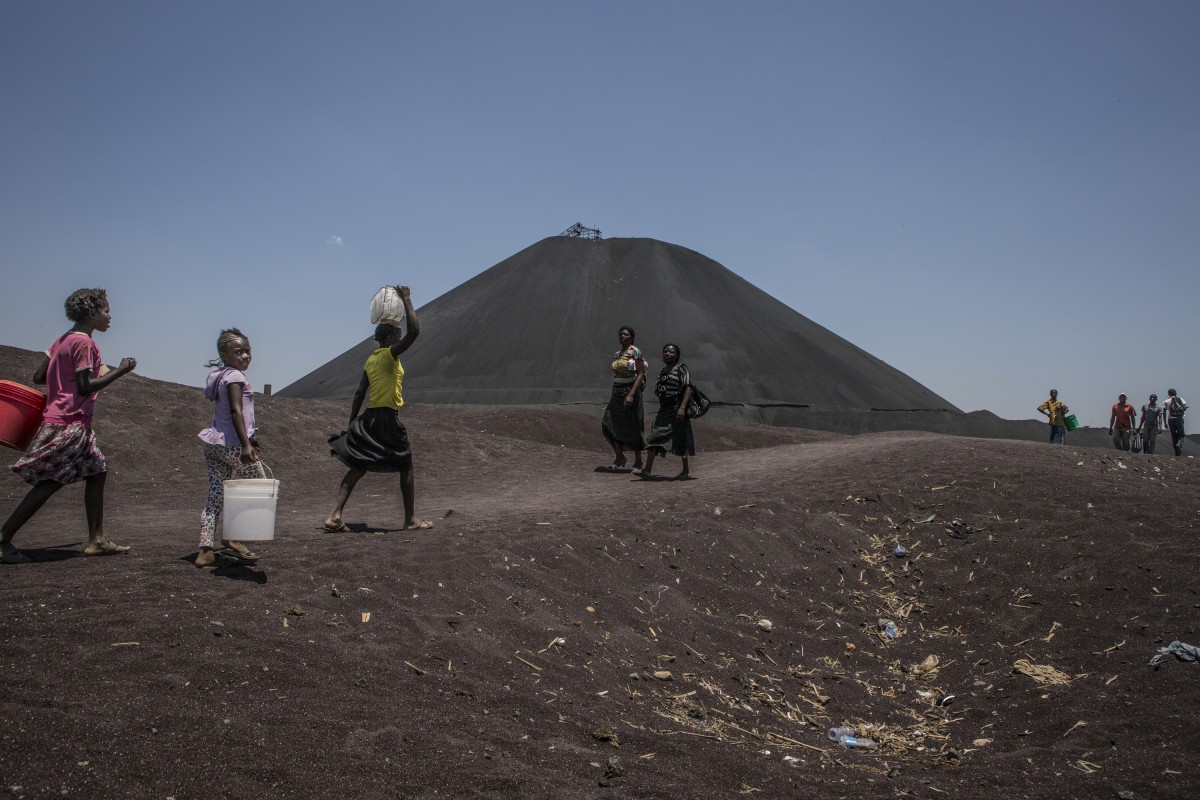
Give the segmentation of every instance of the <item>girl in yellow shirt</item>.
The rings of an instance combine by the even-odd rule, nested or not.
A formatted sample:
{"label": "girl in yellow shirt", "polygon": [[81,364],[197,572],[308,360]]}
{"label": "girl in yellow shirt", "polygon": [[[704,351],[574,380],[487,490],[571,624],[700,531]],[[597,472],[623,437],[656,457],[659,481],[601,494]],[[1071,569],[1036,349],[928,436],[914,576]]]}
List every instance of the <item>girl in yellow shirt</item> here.
{"label": "girl in yellow shirt", "polygon": [[[366,472],[400,472],[405,518],[404,529],[429,529],[433,523],[415,517],[415,487],[411,449],[405,427],[396,413],[404,403],[402,395],[403,367],[398,359],[412,344],[419,335],[419,324],[411,302],[410,289],[405,286],[395,286],[405,308],[407,330],[402,336],[399,328],[385,323],[377,326],[374,336],[379,346],[367,359],[359,386],[352,401],[351,420],[347,431],[330,439],[331,452],[349,468],[340,485],[335,507],[323,525],[325,531],[336,532],[348,530],[342,519],[343,509],[357,483]],[[358,414],[364,400],[368,401],[366,412]]]}

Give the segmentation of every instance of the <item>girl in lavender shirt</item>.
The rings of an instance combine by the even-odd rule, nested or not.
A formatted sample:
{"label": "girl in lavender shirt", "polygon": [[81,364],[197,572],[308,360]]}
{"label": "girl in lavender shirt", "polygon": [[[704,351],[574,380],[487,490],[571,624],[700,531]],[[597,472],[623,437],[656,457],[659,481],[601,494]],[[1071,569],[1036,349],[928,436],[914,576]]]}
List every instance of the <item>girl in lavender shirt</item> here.
{"label": "girl in lavender shirt", "polygon": [[199,568],[228,563],[250,563],[258,557],[239,541],[222,540],[220,550],[215,547],[217,522],[223,510],[224,480],[266,477],[259,459],[259,444],[254,437],[256,432],[252,389],[244,374],[251,361],[251,348],[247,337],[237,328],[222,330],[217,340],[218,358],[206,364],[211,368],[204,394],[214,404],[214,419],[212,425],[198,433],[203,445],[208,477],[208,488],[205,507],[202,513],[199,551],[194,562]]}

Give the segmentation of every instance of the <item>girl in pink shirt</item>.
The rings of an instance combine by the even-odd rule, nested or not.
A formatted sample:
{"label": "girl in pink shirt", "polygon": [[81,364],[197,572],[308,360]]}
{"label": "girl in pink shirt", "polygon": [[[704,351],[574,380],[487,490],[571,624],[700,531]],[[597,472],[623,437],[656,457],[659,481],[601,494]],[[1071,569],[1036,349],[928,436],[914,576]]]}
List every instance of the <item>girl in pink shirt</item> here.
{"label": "girl in pink shirt", "polygon": [[74,323],[73,327],[54,342],[33,376],[34,383],[47,385],[45,413],[42,424],[25,453],[11,468],[32,487],[0,529],[0,564],[24,563],[31,560],[11,543],[16,533],[61,486],[84,479],[85,483],[84,499],[89,535],[83,554],[87,556],[124,554],[131,548],[108,541],[103,530],[103,500],[106,471],[105,459],[97,444],[91,423],[96,394],[117,379],[136,368],[135,358],[124,358],[115,370],[105,371],[92,335],[94,331],[107,331],[111,322],[110,308],[104,289],[80,289],[69,296],[64,305],[67,317]]}

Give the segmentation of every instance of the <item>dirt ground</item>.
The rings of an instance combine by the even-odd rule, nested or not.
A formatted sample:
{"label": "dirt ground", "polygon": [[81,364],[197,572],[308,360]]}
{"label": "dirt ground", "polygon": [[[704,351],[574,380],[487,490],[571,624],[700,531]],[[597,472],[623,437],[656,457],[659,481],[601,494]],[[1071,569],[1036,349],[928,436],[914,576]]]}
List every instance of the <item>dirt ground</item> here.
{"label": "dirt ground", "polygon": [[[348,403],[258,397],[264,457],[283,484],[275,535],[256,566],[201,570],[192,565],[205,484],[198,432],[212,414],[198,389],[130,376],[102,393],[95,425],[110,464],[106,517],[111,539],[134,546],[129,556],[85,559],[81,486],[66,487],[16,540],[36,563],[0,567],[0,797],[161,798],[859,798],[1183,798],[1200,787],[1200,665],[1169,658],[1155,669],[1146,662],[1173,639],[1199,645],[1200,582],[1195,579],[1200,471],[1193,459],[908,432],[856,435],[696,423],[695,481],[645,481],[597,469],[611,460],[593,415],[548,411],[465,412],[424,405],[402,411],[415,451],[419,513],[437,521],[433,531],[402,532],[397,476],[368,475],[347,506],[348,534],[319,531],[342,473],[324,438],[345,426]],[[849,750],[826,739],[826,728],[844,723],[883,743],[880,750]],[[0,347],[0,376],[21,379],[32,371],[34,354]],[[0,504],[7,515],[27,487],[7,469],[0,478]]]}

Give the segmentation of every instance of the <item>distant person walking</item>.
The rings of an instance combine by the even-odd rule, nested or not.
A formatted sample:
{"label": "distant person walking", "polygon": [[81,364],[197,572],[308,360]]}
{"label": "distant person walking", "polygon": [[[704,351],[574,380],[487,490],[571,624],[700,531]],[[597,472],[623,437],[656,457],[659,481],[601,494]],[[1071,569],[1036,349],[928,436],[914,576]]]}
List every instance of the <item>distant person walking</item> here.
{"label": "distant person walking", "polygon": [[615,353],[610,366],[613,374],[612,388],[602,422],[602,433],[613,449],[614,460],[608,471],[617,471],[627,465],[626,449],[634,452],[634,469],[642,468],[642,452],[645,447],[642,393],[646,383],[646,364],[641,351],[635,344],[635,330],[628,326],[623,326],[618,330],[620,349]]}
{"label": "distant person walking", "polygon": [[677,475],[676,479],[690,479],[689,459],[695,452],[691,422],[685,414],[693,389],[689,370],[681,361],[681,351],[677,345],[669,343],[663,347],[663,366],[656,383],[655,393],[659,401],[659,407],[650,432],[647,437],[647,455],[645,467],[641,470],[635,469],[632,473],[643,479],[651,479],[655,455],[670,453],[682,457],[682,471]]}
{"label": "distant person walking", "polygon": [[1143,442],[1143,448],[1146,455],[1154,454],[1157,436],[1161,429],[1164,409],[1158,405],[1158,396],[1152,393],[1149,397],[1148,402],[1141,407],[1141,416],[1139,428]]}
{"label": "distant person walking", "polygon": [[95,331],[106,332],[111,324],[111,314],[106,292],[102,289],[80,289],[69,296],[64,304],[67,318],[75,324],[53,343],[32,378],[35,384],[47,384],[46,405],[42,423],[25,453],[11,468],[32,487],[0,529],[0,563],[15,564],[29,562],[29,558],[14,547],[12,541],[16,533],[42,506],[49,498],[66,484],[85,480],[84,502],[88,528],[88,542],[82,551],[85,556],[116,555],[128,552],[130,547],[118,545],[106,538],[103,526],[103,505],[106,476],[106,460],[99,448],[92,427],[93,412],[97,393],[136,368],[136,359],[124,358],[116,369],[110,370],[102,364],[99,350],[92,337]]}
{"label": "distant person walking", "polygon": [[252,361],[251,347],[247,337],[237,327],[221,330],[217,342],[218,357],[206,365],[211,368],[204,392],[206,398],[215,404],[213,423],[197,435],[202,442],[208,477],[206,501],[201,516],[199,550],[194,563],[198,567],[206,567],[228,562],[253,562],[258,557],[242,543],[223,539],[220,551],[215,548],[217,522],[223,512],[224,480],[264,478],[265,474],[260,460],[252,388],[244,374]]}
{"label": "distant person walking", "polygon": [[[359,386],[352,401],[351,420],[347,431],[330,439],[331,452],[349,468],[340,485],[334,509],[322,525],[327,532],[348,530],[342,519],[343,509],[357,483],[366,472],[399,472],[404,509],[404,529],[432,529],[433,523],[415,517],[415,484],[411,451],[406,428],[398,417],[398,411],[404,404],[402,393],[403,367],[398,359],[414,342],[420,331],[408,286],[395,286],[405,310],[407,332],[402,335],[399,328],[385,323],[377,325],[374,336],[379,346],[367,359]],[[359,415],[364,398],[368,401],[367,410]]]}
{"label": "distant person walking", "polygon": [[1066,436],[1066,426],[1065,417],[1069,412],[1068,407],[1058,399],[1058,393],[1056,389],[1051,389],[1049,393],[1049,399],[1038,406],[1037,410],[1049,418],[1050,432],[1050,444],[1065,444]]}
{"label": "distant person walking", "polygon": [[1186,401],[1178,395],[1175,389],[1171,387],[1168,391],[1168,398],[1166,402],[1165,412],[1174,450],[1176,456],[1182,456],[1182,443],[1185,437],[1184,424],[1184,415],[1188,407]]}
{"label": "distant person walking", "polygon": [[1127,401],[1126,393],[1120,393],[1117,402],[1112,407],[1109,424],[1109,435],[1113,438],[1114,447],[1119,450],[1127,451],[1131,449],[1130,441],[1138,412]]}

